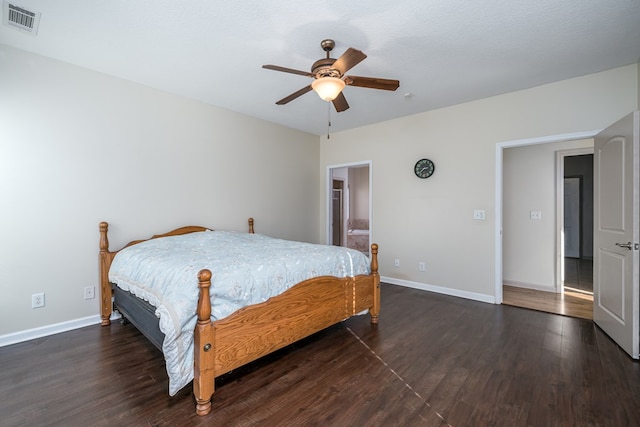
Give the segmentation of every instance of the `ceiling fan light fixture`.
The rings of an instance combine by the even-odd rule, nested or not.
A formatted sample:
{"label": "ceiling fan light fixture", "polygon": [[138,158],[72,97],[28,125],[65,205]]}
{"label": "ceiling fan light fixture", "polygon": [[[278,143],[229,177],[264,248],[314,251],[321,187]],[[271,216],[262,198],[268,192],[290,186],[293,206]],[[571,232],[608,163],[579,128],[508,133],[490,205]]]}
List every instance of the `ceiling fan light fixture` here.
{"label": "ceiling fan light fixture", "polygon": [[311,85],[312,89],[325,101],[330,102],[334,100],[340,93],[345,87],[345,83],[342,79],[335,77],[321,77],[314,80]]}

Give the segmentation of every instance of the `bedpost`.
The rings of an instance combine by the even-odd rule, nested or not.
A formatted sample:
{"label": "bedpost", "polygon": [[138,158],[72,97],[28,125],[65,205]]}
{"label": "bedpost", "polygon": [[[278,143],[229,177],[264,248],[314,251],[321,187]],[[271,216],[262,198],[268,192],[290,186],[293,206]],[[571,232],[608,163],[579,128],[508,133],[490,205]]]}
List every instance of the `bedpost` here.
{"label": "bedpost", "polygon": [[249,228],[249,232],[250,234],[254,234],[254,220],[253,218],[249,218],[248,220]]}
{"label": "bedpost", "polygon": [[108,228],[108,222],[100,222],[99,226],[100,236],[100,240],[99,245],[100,249],[99,256],[99,270],[100,292],[101,316],[102,320],[100,325],[107,326],[110,324],[110,318],[112,311],[112,289],[108,277],[108,273],[110,266],[110,262],[111,258],[109,253]]}
{"label": "bedpost", "polygon": [[371,273],[373,277],[373,287],[374,285],[373,294],[373,307],[370,309],[371,321],[372,324],[378,324],[378,318],[380,310],[380,277],[378,271],[378,246],[375,242],[371,246]]}
{"label": "bedpost", "polygon": [[201,416],[206,415],[211,411],[211,401],[214,390],[215,373],[214,370],[215,352],[214,343],[214,329],[211,320],[211,313],[210,290],[212,273],[207,269],[202,269],[198,275],[199,296],[197,308],[197,324],[194,333],[194,372],[193,389],[196,401],[196,414]]}

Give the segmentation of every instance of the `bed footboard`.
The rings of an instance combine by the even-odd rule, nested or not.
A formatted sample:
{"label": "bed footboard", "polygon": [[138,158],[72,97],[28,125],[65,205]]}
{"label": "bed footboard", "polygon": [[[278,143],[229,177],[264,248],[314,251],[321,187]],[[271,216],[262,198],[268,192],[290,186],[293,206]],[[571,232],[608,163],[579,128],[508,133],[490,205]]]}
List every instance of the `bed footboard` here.
{"label": "bed footboard", "polygon": [[210,282],[211,274],[209,270],[201,270],[198,276],[200,292],[194,343],[194,394],[196,401],[196,414],[205,415],[210,412],[215,378],[348,318],[366,309],[370,312],[372,324],[377,324],[380,310],[380,280],[378,272],[378,244],[371,244],[371,274],[353,277],[341,278],[322,276],[299,283],[285,292],[262,303],[244,307],[226,318],[211,322]]}

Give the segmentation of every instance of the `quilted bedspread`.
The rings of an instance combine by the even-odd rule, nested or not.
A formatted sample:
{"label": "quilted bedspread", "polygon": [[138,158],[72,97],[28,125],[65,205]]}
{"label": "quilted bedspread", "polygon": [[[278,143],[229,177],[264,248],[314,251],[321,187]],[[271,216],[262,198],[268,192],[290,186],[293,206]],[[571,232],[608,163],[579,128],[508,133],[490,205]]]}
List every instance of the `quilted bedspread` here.
{"label": "quilted bedspread", "polygon": [[114,258],[109,274],[109,281],[147,301],[156,308],[160,329],[165,335],[163,349],[169,380],[169,394],[174,395],[193,379],[193,334],[197,319],[196,314],[197,301],[199,293],[197,275],[200,270],[206,268],[212,271],[211,287],[212,321],[226,317],[242,307],[262,302],[285,291],[296,283],[318,276],[350,277],[370,273],[369,259],[360,252],[341,247],[304,243],[271,238],[264,235],[221,231],[206,231],[183,235],[152,239],[121,250]]}

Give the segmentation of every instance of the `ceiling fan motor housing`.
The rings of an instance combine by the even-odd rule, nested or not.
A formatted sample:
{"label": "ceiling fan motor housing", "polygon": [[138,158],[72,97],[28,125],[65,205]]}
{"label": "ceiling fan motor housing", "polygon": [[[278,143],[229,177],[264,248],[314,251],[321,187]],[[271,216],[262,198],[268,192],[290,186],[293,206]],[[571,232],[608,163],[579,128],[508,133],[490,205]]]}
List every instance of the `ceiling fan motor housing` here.
{"label": "ceiling fan motor housing", "polygon": [[313,63],[311,68],[311,72],[317,76],[317,78],[326,77],[335,77],[340,78],[342,77],[340,73],[337,69],[332,68],[333,64],[337,60],[333,58],[323,58]]}
{"label": "ceiling fan motor housing", "polygon": [[339,70],[332,68],[333,65],[336,60],[335,58],[330,58],[330,53],[335,46],[335,41],[331,39],[325,39],[321,41],[321,47],[326,53],[326,58],[323,58],[315,62],[314,63],[311,68],[311,72],[316,75],[316,78],[330,77],[341,78],[342,76]]}

